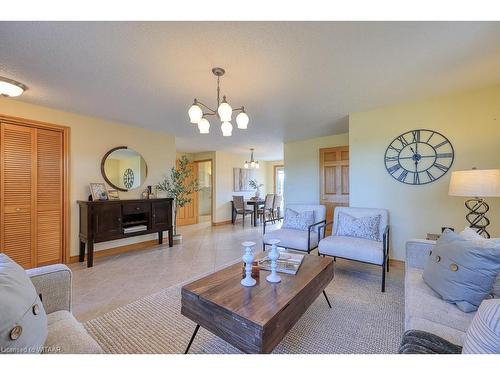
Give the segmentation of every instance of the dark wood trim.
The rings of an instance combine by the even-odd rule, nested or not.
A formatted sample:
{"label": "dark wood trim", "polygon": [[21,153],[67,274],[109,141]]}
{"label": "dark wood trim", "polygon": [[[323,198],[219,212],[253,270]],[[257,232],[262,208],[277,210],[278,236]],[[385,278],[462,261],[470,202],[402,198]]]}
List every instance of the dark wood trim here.
{"label": "dark wood trim", "polygon": [[128,149],[128,147],[126,146],[119,146],[111,149],[107,152],[105,154],[101,160],[101,174],[105,181],[112,187],[120,191],[126,192],[129,190],[117,186],[112,183],[107,177],[106,175],[104,165],[105,167],[105,162],[107,158],[112,152],[123,149]]}

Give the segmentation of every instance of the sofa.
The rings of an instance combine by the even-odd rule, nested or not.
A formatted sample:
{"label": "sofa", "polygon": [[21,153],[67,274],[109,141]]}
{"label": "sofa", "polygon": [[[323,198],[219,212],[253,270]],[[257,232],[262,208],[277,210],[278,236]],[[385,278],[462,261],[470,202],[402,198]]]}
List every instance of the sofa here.
{"label": "sofa", "polygon": [[476,312],[464,313],[453,304],[446,302],[427,285],[422,278],[423,270],[430,252],[435,247],[435,241],[421,240],[409,240],[406,244],[405,285],[405,331],[412,330],[416,330],[428,332],[440,337],[456,345],[462,346],[464,341],[466,332]]}
{"label": "sofa", "polygon": [[102,349],[92,337],[87,332],[82,325],[76,319],[71,312],[72,292],[72,272],[67,266],[60,264],[25,270],[41,298],[44,308],[47,314],[48,328],[48,336],[44,346],[44,353],[51,353],[95,354],[102,353]]}

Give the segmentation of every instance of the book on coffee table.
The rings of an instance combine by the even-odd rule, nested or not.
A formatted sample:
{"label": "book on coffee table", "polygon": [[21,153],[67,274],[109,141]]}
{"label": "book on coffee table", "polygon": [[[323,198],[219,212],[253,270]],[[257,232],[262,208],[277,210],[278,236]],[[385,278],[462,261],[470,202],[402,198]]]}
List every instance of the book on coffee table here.
{"label": "book on coffee table", "polygon": [[[296,275],[303,261],[304,255],[299,254],[285,253],[280,253],[279,259],[277,261],[277,266],[276,271],[282,273]],[[262,270],[271,271],[271,260],[266,256],[258,261],[259,267]]]}

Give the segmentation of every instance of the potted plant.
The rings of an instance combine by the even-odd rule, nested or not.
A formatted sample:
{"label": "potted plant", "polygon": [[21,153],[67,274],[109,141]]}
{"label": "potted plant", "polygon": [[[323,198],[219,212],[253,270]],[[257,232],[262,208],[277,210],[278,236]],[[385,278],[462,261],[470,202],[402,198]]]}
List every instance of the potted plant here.
{"label": "potted plant", "polygon": [[253,198],[260,198],[260,187],[264,186],[264,184],[260,183],[260,185],[256,179],[253,179],[249,181],[249,186],[254,189],[255,189],[255,197]]}
{"label": "potted plant", "polygon": [[193,176],[193,172],[189,165],[189,159],[184,155],[179,160],[176,167],[171,167],[170,176],[165,176],[156,186],[156,190],[165,192],[167,196],[173,198],[173,233],[174,241],[178,242],[182,242],[182,235],[177,234],[177,229],[176,220],[178,208],[181,208],[192,202],[191,195],[199,190],[198,179]]}

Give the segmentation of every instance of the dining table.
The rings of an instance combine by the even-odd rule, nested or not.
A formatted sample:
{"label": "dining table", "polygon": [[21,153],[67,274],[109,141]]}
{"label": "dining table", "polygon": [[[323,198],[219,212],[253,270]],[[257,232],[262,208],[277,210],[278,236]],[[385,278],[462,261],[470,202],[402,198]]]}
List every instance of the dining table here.
{"label": "dining table", "polygon": [[[253,206],[253,226],[256,227],[257,225],[257,215],[259,207],[263,206],[265,202],[266,201],[262,198],[252,198],[245,200],[245,204],[251,206]],[[234,203],[231,199],[231,203],[232,223],[234,224],[236,216],[234,213],[235,208],[234,207]]]}

